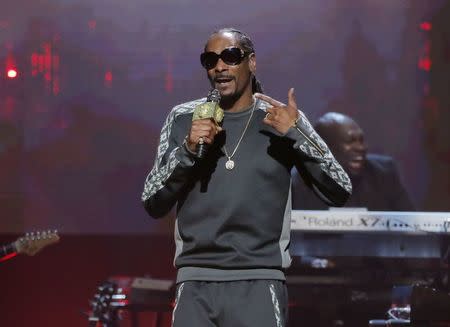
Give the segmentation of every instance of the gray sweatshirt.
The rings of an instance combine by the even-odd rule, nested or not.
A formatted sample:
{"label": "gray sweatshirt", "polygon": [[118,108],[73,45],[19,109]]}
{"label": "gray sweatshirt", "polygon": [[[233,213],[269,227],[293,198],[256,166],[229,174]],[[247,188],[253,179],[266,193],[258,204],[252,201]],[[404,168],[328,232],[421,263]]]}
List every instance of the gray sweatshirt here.
{"label": "gray sweatshirt", "polygon": [[262,122],[269,104],[261,100],[257,100],[251,121],[232,159],[236,166],[230,170],[225,168],[226,158],[223,147],[229,155],[233,152],[251,114],[253,107],[238,113],[226,112],[222,124],[224,131],[216,136],[214,143],[210,146],[204,159],[199,160],[188,150],[184,140],[190,129],[194,109],[206,99],[200,99],[175,106],[168,116],[162,129],[155,163],[145,182],[142,200],[145,208],[151,217],[158,218],[164,216],[176,205],[177,215],[175,226],[176,253],[174,263],[178,270],[177,282],[190,280],[221,281],[252,279],[285,279],[283,270],[291,264],[289,252],[291,208],[291,168],[295,165],[312,184],[326,202],[335,206],[342,206],[350,195],[352,186],[348,176],[333,156],[327,146],[314,130],[304,115],[285,135],[281,135],[271,127]]}

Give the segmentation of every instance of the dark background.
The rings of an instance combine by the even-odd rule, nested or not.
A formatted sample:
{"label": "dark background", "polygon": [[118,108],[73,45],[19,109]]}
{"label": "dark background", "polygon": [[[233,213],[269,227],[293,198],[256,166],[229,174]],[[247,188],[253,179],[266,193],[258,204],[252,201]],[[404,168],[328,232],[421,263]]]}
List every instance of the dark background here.
{"label": "dark background", "polygon": [[[1,264],[0,326],[54,326],[78,326],[86,324],[79,312],[88,308],[88,300],[101,280],[116,274],[170,278],[175,275],[171,263],[173,252],[172,238],[173,218],[156,221],[147,216],[139,203],[144,181],[152,166],[160,128],[169,110],[178,103],[205,96],[209,87],[198,58],[207,38],[213,30],[226,26],[237,27],[248,33],[256,43],[257,75],[270,96],[286,102],[288,88],[295,87],[298,104],[311,121],[330,110],[346,113],[355,118],[365,131],[370,150],[392,156],[397,160],[404,183],[417,209],[421,211],[450,211],[450,118],[450,1],[332,0],[280,1],[148,0],[74,0],[0,0],[0,240],[5,244],[25,232],[56,228],[63,238],[60,243],[45,250],[35,258],[21,257]],[[8,78],[7,73],[11,68],[18,72],[17,78]]]}

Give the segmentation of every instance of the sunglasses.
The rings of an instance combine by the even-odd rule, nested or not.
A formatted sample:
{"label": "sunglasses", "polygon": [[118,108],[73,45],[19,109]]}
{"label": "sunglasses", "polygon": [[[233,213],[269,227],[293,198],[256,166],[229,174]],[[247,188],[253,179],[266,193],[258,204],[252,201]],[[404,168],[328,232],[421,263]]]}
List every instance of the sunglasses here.
{"label": "sunglasses", "polygon": [[237,47],[230,47],[225,49],[219,54],[212,52],[205,52],[201,54],[200,59],[202,65],[205,69],[210,70],[216,66],[219,59],[222,59],[223,62],[228,65],[237,65],[241,63],[244,58],[253,52],[245,52],[241,49]]}

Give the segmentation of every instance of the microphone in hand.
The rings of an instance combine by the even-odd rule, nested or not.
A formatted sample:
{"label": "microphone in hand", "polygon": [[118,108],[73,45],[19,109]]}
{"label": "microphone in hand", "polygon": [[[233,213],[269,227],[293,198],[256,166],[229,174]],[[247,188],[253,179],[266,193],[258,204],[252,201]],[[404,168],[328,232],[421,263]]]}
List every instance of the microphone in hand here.
{"label": "microphone in hand", "polygon": [[[206,102],[201,104],[196,107],[194,111],[192,120],[206,119],[210,119],[217,125],[221,123],[224,115],[222,110],[219,105],[220,99],[220,92],[216,89],[212,89],[208,94]],[[203,159],[207,151],[209,145],[203,142],[201,138],[196,147],[196,157],[199,159]]]}

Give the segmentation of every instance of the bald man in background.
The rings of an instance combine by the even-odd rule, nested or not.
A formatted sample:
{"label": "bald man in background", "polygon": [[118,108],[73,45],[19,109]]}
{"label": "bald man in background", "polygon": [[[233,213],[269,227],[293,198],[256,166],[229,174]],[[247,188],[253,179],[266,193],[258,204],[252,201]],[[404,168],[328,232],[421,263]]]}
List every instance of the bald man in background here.
{"label": "bald man in background", "polygon": [[[394,161],[391,157],[377,154],[368,154],[363,131],[359,125],[351,118],[341,113],[329,112],[319,118],[314,127],[327,144],[335,157],[349,175],[353,185],[353,193],[344,207],[351,207],[366,208],[372,211],[413,211],[414,207],[403,185]],[[292,209],[315,210],[324,210],[329,208],[329,204],[320,198],[320,193],[316,195],[313,186],[308,183],[303,183],[296,169],[292,179]]]}

